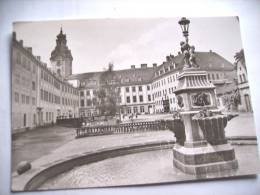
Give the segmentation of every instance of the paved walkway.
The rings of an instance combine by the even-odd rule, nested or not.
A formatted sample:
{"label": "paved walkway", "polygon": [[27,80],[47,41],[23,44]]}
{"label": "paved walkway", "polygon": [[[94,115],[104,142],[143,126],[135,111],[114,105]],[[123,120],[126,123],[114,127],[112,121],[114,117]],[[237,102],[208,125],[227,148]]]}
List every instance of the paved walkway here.
{"label": "paved walkway", "polygon": [[256,136],[256,131],[254,118],[252,113],[239,113],[239,116],[234,118],[229,121],[225,129],[226,135],[227,137],[238,136]]}
{"label": "paved walkway", "polygon": [[174,134],[169,131],[158,131],[154,132],[144,132],[140,133],[124,134],[110,135],[89,137],[77,139],[74,139],[61,147],[54,150],[50,153],[35,160],[31,163],[32,167],[29,171],[19,176],[15,171],[12,175],[12,190],[17,191],[21,190],[29,180],[43,170],[52,165],[66,161],[70,159],[86,155],[86,153],[96,152],[96,151],[108,148],[113,148],[139,144],[145,144],[157,142],[170,142],[174,140]]}
{"label": "paved walkway", "polygon": [[65,144],[69,141],[74,140],[75,136],[75,130],[72,128],[68,128],[64,127],[54,126],[55,127],[44,128],[40,128],[36,130],[33,130],[17,134],[12,138],[12,166],[11,168],[14,172],[18,163],[25,160],[30,162],[43,156],[49,153],[55,149]]}
{"label": "paved walkway", "polygon": [[[21,177],[24,182],[31,178],[31,176],[47,167],[50,164],[83,154],[87,152],[91,152],[102,149],[115,147],[119,147],[134,144],[143,144],[156,141],[172,141],[174,137],[173,133],[169,131],[145,132],[141,133],[113,135],[99,136],[75,139],[75,132],[73,128],[55,127],[50,128],[44,128],[29,132],[19,134],[13,138],[12,147],[12,171],[17,163],[23,160],[32,161],[32,170],[28,171],[30,173],[19,176],[13,173],[13,182]],[[254,123],[252,116],[252,114],[240,114],[240,116],[231,120],[227,126],[226,131],[226,136],[255,136]]]}
{"label": "paved walkway", "polygon": [[[13,138],[12,143],[12,171],[14,171],[17,164],[21,161],[25,160],[30,162],[43,156],[50,153],[50,152],[72,140],[74,140],[75,136],[75,130],[72,128],[61,127],[55,126],[56,127],[43,128],[18,134]],[[229,121],[227,126],[225,130],[226,132],[226,136],[230,137],[235,136],[255,136],[255,127],[254,123],[253,114],[249,113],[240,113],[238,117],[234,118],[230,121]],[[161,117],[162,119],[162,115],[158,115],[157,119]],[[99,138],[95,136],[94,140]],[[170,115],[166,117],[170,118]],[[142,116],[143,119],[146,116]],[[150,120],[149,116],[147,120]],[[128,134],[125,136],[129,136]]]}

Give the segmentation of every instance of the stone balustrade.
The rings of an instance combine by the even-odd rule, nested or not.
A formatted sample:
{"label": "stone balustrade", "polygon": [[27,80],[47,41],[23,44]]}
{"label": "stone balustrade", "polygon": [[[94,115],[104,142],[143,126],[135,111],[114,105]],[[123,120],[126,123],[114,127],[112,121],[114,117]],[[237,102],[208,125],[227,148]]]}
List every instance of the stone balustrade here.
{"label": "stone balustrade", "polygon": [[168,129],[165,122],[161,121],[150,121],[146,122],[140,122],[126,123],[115,125],[109,125],[89,126],[85,126],[78,128],[76,128],[76,138],[78,138],[90,136],[104,135],[115,134],[120,134],[129,133],[140,132],[153,131],[164,130]]}

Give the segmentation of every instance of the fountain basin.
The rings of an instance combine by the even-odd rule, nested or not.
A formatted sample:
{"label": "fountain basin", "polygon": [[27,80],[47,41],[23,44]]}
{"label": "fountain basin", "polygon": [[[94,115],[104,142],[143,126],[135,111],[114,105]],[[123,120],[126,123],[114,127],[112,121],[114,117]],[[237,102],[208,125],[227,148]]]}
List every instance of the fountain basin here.
{"label": "fountain basin", "polygon": [[203,133],[204,138],[212,145],[226,144],[227,142],[227,138],[226,140],[224,128],[226,127],[228,119],[228,116],[226,115],[217,115],[213,116],[200,118],[193,118],[194,121],[197,121],[198,124]]}

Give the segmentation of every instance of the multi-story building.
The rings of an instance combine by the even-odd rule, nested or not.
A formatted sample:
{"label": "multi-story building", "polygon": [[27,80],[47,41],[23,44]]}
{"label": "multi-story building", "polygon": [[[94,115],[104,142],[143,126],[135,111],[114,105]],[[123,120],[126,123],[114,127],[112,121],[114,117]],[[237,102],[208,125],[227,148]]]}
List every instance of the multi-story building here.
{"label": "multi-story building", "polygon": [[[240,104],[238,108],[241,111],[250,112],[254,111],[252,109],[250,92],[249,87],[247,75],[247,71],[244,59],[240,59],[236,62],[237,80],[237,86],[239,91],[240,97]],[[243,50],[240,51],[243,52]]]}
{"label": "multi-story building", "polygon": [[[72,74],[72,55],[67,45],[66,35],[61,31],[57,36],[55,49],[51,53],[50,61],[52,68],[48,68],[46,64],[40,61],[40,57],[33,55],[32,48],[25,48],[22,41],[18,42],[14,34],[12,49],[12,121],[13,129],[33,128],[39,126],[55,123],[57,118],[99,115],[100,101],[98,93],[104,84],[104,72],[91,72],[79,74]],[[160,65],[154,64],[150,67],[142,63],[140,67],[131,66],[131,68],[122,70],[114,70],[108,78],[108,85],[118,92],[116,100],[121,116],[136,114],[149,114],[166,112],[170,112],[178,109],[177,102],[174,92],[178,84],[178,76],[184,65],[184,56],[180,52],[175,56],[171,55],[167,56],[165,61]],[[234,66],[229,62],[215,52],[210,51],[208,52],[195,52],[196,58],[196,63],[201,67],[199,69],[208,71],[208,80],[215,84],[220,107],[224,105],[222,98],[223,94],[229,93],[235,89],[234,79],[235,77]],[[77,81],[77,87],[73,87],[70,83],[73,79]],[[242,71],[242,66],[237,68]],[[245,81],[244,76],[240,77]],[[246,104],[251,106],[250,102]]]}
{"label": "multi-story building", "polygon": [[[147,64],[142,64],[140,68],[136,68],[133,64],[130,69],[120,70],[114,71],[114,76],[112,84],[116,87],[119,93],[118,103],[120,106],[121,114],[142,113],[153,113],[152,109],[153,105],[151,84],[152,82],[153,74],[156,70],[156,66],[152,67],[147,67]],[[102,76],[103,72],[94,72],[92,73],[87,73],[72,75],[68,79],[74,80],[78,80],[78,84],[80,96],[80,115],[83,116],[99,115],[97,107],[98,99],[97,93],[101,85],[102,81]]]}
{"label": "multi-story building", "polygon": [[[18,41],[16,38],[16,33],[14,33],[12,43],[12,59],[11,63],[12,93],[12,133],[14,133],[28,129],[55,123],[57,117],[77,117],[78,115],[79,96],[78,89],[74,87],[63,77],[68,73],[66,71],[59,75],[59,71],[55,72],[47,67],[47,64],[42,62],[39,56],[34,56],[31,47],[24,47],[22,40]],[[67,63],[61,63],[60,67],[67,66]],[[66,60],[67,55],[63,55]],[[51,58],[54,64],[55,60]],[[61,50],[59,54],[63,54]],[[68,51],[62,50],[66,53]],[[57,45],[56,48],[60,49]],[[61,58],[57,59],[62,61]]]}
{"label": "multi-story building", "polygon": [[30,128],[36,127],[37,123],[36,113],[37,101],[38,81],[38,77],[37,73],[40,62],[32,54],[32,48],[24,47],[22,39],[19,43],[16,39],[16,35],[14,33],[12,44],[12,52],[11,59],[12,57],[11,70],[12,74],[11,81],[12,87],[11,91],[12,103],[12,129],[14,130]]}
{"label": "multi-story building", "polygon": [[[141,68],[137,68],[132,64],[131,69],[119,70],[114,71],[115,79],[115,84],[119,89],[120,93],[119,102],[121,114],[144,113],[155,113],[170,112],[175,110],[178,108],[176,98],[173,91],[177,88],[178,82],[177,78],[179,73],[182,69],[184,64],[184,56],[180,53],[176,56],[170,55],[166,57],[166,61],[159,66],[155,64],[151,67],[147,67],[147,64],[141,64]],[[201,70],[206,70],[208,73],[208,78],[217,88],[216,93],[219,98],[219,106],[222,106],[221,94],[218,89],[221,88],[226,88],[227,85],[233,87],[233,88],[228,90],[234,90],[234,66],[229,62],[215,52],[210,51],[208,52],[196,52],[196,58]],[[78,80],[78,82],[80,93],[80,116],[90,116],[98,114],[96,107],[96,102],[98,102],[97,92],[99,88],[100,84],[102,72],[94,72],[90,73],[87,73],[72,75],[67,79]]]}

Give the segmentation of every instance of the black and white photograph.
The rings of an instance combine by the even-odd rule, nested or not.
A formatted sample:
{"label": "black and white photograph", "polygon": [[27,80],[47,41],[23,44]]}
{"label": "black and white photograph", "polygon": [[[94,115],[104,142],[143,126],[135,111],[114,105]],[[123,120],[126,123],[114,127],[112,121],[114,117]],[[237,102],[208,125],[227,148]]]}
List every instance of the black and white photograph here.
{"label": "black and white photograph", "polygon": [[13,23],[10,66],[11,78],[11,188],[13,192],[28,191],[146,185],[209,180],[223,178],[236,178],[260,173],[260,164],[254,118],[244,50],[241,38],[239,17],[189,17],[181,16],[174,18],[116,18],[69,20],[21,21]]}

